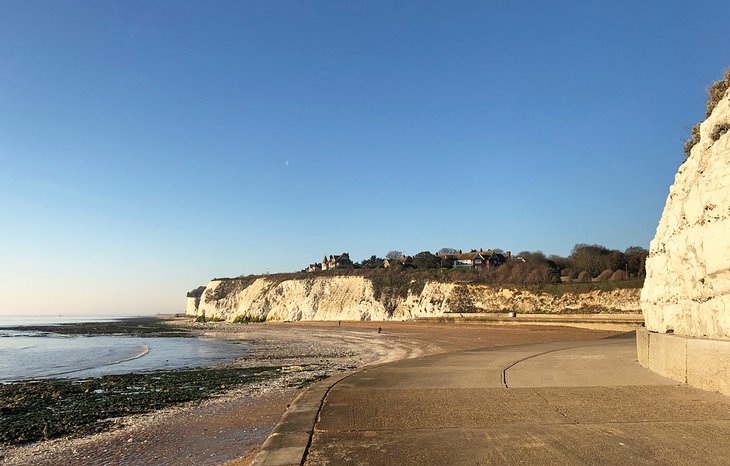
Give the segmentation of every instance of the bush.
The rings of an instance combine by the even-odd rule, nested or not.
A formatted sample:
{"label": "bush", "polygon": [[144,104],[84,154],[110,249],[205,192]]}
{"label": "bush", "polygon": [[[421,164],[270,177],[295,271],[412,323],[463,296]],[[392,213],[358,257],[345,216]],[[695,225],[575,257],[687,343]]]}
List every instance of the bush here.
{"label": "bush", "polygon": [[187,293],[187,297],[200,298],[207,287],[204,285],[190,291]]}
{"label": "bush", "polygon": [[614,272],[609,269],[607,269],[603,271],[596,277],[597,282],[598,281],[607,281],[610,279]]}
{"label": "bush", "polygon": [[[725,71],[722,79],[713,83],[707,91],[708,95],[705,118],[708,118],[717,105],[722,99],[730,86],[730,69]],[[684,144],[685,161],[689,157],[691,150],[700,140],[700,123],[692,126],[690,138]],[[722,132],[718,132],[717,126],[713,132],[713,141],[718,139],[727,129]],[[721,127],[718,131],[722,131]]]}
{"label": "bush", "polygon": [[263,317],[244,315],[238,315],[234,318],[233,323],[244,323],[246,324],[260,322],[265,322],[267,318]]}
{"label": "bush", "polygon": [[591,276],[585,271],[581,271],[577,276],[576,280],[579,282],[590,282],[591,280]]}
{"label": "bush", "polygon": [[683,148],[685,155],[685,161],[689,157],[691,153],[691,149],[700,141],[700,123],[698,123],[693,126],[691,130],[691,134],[690,138],[685,141]]}
{"label": "bush", "polygon": [[610,280],[613,281],[617,281],[624,280],[627,278],[624,270],[617,270],[611,275]]}
{"label": "bush", "polygon": [[715,126],[710,136],[713,142],[718,140],[723,135],[730,130],[730,124],[726,123],[722,123]]}
{"label": "bush", "polygon": [[730,68],[725,71],[722,79],[713,83],[708,90],[708,99],[705,118],[709,117],[713,110],[722,99],[725,93],[730,86]]}

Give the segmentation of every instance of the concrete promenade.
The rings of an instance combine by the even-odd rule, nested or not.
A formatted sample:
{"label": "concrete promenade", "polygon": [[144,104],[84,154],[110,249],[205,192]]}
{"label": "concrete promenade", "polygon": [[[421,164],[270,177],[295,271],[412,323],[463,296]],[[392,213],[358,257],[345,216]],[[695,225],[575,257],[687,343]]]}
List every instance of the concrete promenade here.
{"label": "concrete promenade", "polygon": [[375,366],[324,381],[306,392],[291,407],[253,464],[369,464],[373,465],[522,464],[730,464],[730,397],[695,389],[651,373],[637,364],[635,338],[630,334],[617,338],[580,342],[552,343],[450,353]]}

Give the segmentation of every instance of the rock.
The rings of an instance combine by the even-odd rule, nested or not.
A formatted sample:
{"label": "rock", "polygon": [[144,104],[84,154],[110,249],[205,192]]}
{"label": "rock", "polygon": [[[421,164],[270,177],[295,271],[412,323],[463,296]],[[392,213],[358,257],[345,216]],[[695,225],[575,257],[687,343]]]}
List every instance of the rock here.
{"label": "rock", "polygon": [[646,263],[647,277],[641,295],[641,305],[647,329],[654,332],[685,336],[730,339],[730,132],[721,130],[730,127],[730,92],[726,92],[710,115],[700,126],[700,140],[691,150],[689,157],[679,169],[669,193]]}
{"label": "rock", "polygon": [[601,312],[639,312],[639,288],[619,289],[610,291],[568,292],[558,295],[506,286],[446,283],[427,281],[420,290],[415,286],[404,295],[402,290],[380,289],[378,293],[372,280],[361,276],[316,276],[300,279],[281,279],[266,277],[210,281],[197,306],[188,307],[187,315],[244,322],[267,320],[289,321],[308,320],[403,320],[419,317],[441,316],[450,312],[524,313]]}

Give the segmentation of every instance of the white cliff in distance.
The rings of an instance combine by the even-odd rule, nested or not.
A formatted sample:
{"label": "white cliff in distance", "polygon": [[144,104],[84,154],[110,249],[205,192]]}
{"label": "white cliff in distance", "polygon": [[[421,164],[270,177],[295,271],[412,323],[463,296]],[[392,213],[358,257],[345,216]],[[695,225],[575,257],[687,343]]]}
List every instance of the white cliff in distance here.
{"label": "white cliff in distance", "polygon": [[189,297],[186,314],[233,321],[237,319],[293,321],[304,320],[405,320],[417,317],[441,316],[447,313],[479,313],[516,311],[526,313],[589,313],[612,312],[639,313],[639,288],[579,293],[566,292],[558,295],[545,292],[534,292],[517,287],[425,281],[419,285],[413,282],[409,289],[395,292],[361,276],[319,276],[281,280],[271,277],[246,278],[210,281],[200,298]]}

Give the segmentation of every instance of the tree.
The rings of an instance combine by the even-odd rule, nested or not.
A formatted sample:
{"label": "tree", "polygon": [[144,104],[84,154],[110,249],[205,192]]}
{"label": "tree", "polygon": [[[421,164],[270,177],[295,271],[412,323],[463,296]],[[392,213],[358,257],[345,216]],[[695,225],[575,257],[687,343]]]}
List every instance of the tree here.
{"label": "tree", "polygon": [[361,262],[361,266],[362,268],[371,269],[375,269],[383,266],[384,260],[381,258],[379,258],[374,255],[372,255],[369,259],[365,259]]}
{"label": "tree", "polygon": [[558,255],[552,255],[548,257],[548,261],[554,264],[556,268],[560,271],[561,276],[569,275],[573,267],[572,261],[568,258],[563,257]]}
{"label": "tree", "polygon": [[546,262],[546,258],[543,252],[538,250],[533,252],[527,251],[521,251],[518,255],[524,259],[526,263],[532,263],[537,264]]}
{"label": "tree", "polygon": [[439,255],[444,255],[457,254],[459,251],[457,249],[445,247],[443,248],[442,248],[436,253]]}
{"label": "tree", "polygon": [[573,261],[576,270],[586,272],[593,278],[609,267],[609,258],[611,251],[602,245],[594,244],[590,245],[581,243],[575,245],[571,253],[570,257]]}
{"label": "tree", "polygon": [[413,262],[414,266],[420,269],[431,269],[438,268],[441,262],[439,258],[431,253],[430,251],[424,251],[420,252],[413,257]]}
{"label": "tree", "polygon": [[543,252],[538,250],[533,252],[529,251],[523,251],[518,254],[519,260],[509,261],[503,266],[508,265],[510,269],[509,280],[514,283],[555,283],[560,282],[561,269],[558,263],[547,258]]}
{"label": "tree", "polygon": [[403,256],[403,251],[391,250],[385,256],[387,260],[392,261],[397,259]]}
{"label": "tree", "polygon": [[624,251],[626,259],[626,268],[629,276],[641,276],[645,275],[645,262],[649,252],[646,249],[639,246],[631,246]]}
{"label": "tree", "polygon": [[627,264],[625,255],[623,252],[616,250],[611,250],[608,259],[608,268],[614,271],[619,270],[624,270]]}

